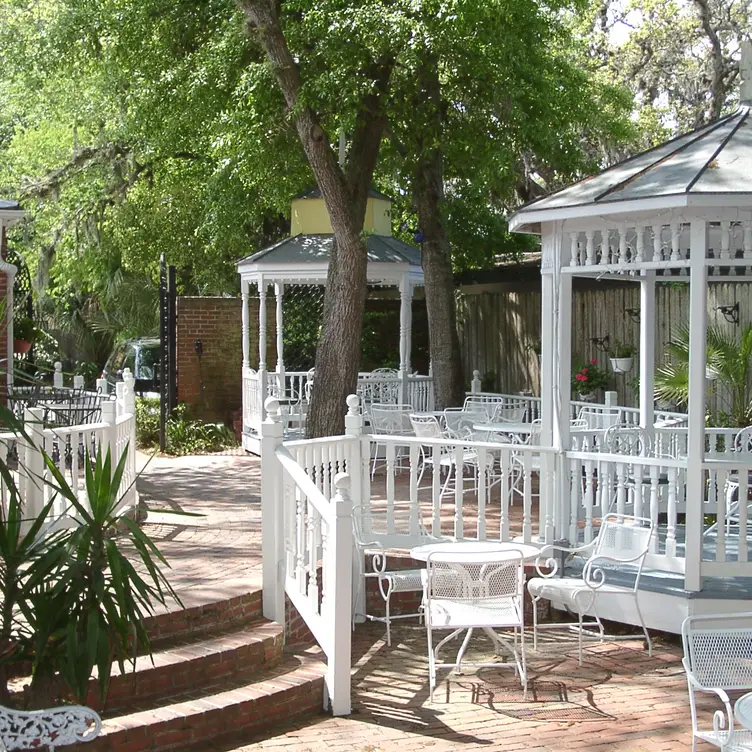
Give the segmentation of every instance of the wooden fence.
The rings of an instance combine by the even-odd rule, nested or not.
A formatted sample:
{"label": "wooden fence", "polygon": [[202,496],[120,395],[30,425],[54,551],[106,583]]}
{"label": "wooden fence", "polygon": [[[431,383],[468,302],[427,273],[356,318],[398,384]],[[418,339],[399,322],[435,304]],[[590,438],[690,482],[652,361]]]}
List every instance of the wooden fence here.
{"label": "wooden fence", "polygon": [[[541,296],[539,288],[516,291],[505,285],[466,285],[458,290],[458,325],[466,382],[471,382],[473,369],[488,377],[484,385],[486,390],[508,393],[527,391],[539,395],[540,365],[533,347],[540,337]],[[591,340],[609,335],[611,344],[617,341],[639,347],[639,320],[633,320],[626,309],[639,309],[639,284],[591,283],[575,287],[573,298],[573,356],[577,359],[597,358],[600,366],[610,372],[608,354],[597,349]],[[752,321],[752,285],[745,283],[718,283],[709,285],[708,301],[709,323],[718,325],[737,335],[744,324]],[[658,284],[656,295],[656,363],[661,364],[667,357],[667,345],[676,329],[688,323],[689,288],[686,283],[671,282]],[[629,382],[637,376],[638,366],[636,358],[632,372],[625,375],[612,375],[612,386],[619,394],[619,404],[636,405],[637,395]],[[740,326],[730,323],[715,309],[719,306],[736,304],[740,307]],[[711,409],[723,409],[727,396],[712,389],[708,392]]]}

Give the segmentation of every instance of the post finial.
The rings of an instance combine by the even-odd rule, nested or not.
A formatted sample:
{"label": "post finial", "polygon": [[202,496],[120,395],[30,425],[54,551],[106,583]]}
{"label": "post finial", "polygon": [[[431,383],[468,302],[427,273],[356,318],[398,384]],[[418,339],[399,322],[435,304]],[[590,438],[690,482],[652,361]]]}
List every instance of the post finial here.
{"label": "post finial", "polygon": [[360,398],[355,394],[351,394],[346,397],[346,402],[348,409],[348,415],[359,415]]}
{"label": "post finial", "polygon": [[752,106],[752,40],[744,40],[740,46],[741,51],[740,64],[740,77],[741,81],[740,92],[740,105]]}
{"label": "post finial", "polygon": [[273,421],[278,421],[280,416],[280,407],[279,402],[276,398],[272,397],[268,397],[265,402],[264,405],[268,418]]}

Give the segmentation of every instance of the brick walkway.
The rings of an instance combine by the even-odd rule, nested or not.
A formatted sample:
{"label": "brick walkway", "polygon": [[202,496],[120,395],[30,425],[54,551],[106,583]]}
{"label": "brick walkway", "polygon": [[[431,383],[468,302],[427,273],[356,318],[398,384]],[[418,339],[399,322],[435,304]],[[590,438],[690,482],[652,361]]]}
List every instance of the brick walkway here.
{"label": "brick walkway", "polygon": [[[353,715],[346,718],[321,717],[277,728],[275,734],[243,741],[242,745],[206,746],[206,752],[266,750],[385,752],[392,750],[499,750],[503,752],[570,752],[574,751],[665,752],[691,749],[689,706],[678,638],[670,636],[657,637],[652,659],[637,641],[589,645],[584,668],[577,667],[576,644],[561,632],[547,634],[547,642],[538,655],[529,652],[530,691],[526,702],[511,670],[485,669],[478,673],[441,679],[432,704],[429,700],[424,628],[411,621],[394,625],[392,649],[385,646],[383,624],[358,625],[354,636]],[[258,589],[261,580],[259,462],[251,457],[211,456],[153,460],[139,481],[140,492],[151,510],[146,529],[156,540],[174,568],[169,577],[187,606]],[[189,512],[203,516],[187,517],[154,511],[159,509]],[[712,748],[699,744],[698,752]]]}
{"label": "brick walkway", "polygon": [[[260,461],[253,456],[192,456],[177,458],[155,457],[146,464],[148,456],[138,453],[139,464],[146,466],[138,482],[139,493],[150,512],[143,528],[157,544],[171,566],[168,578],[186,607],[229,598],[261,588],[261,572]],[[197,516],[189,516],[169,512],[182,512]]]}
{"label": "brick walkway", "polygon": [[382,624],[359,625],[354,637],[353,715],[346,718],[322,718],[286,727],[278,735],[236,747],[237,751],[265,750],[386,752],[393,750],[487,750],[541,752],[608,752],[665,752],[691,749],[690,722],[686,683],[680,661],[682,652],[675,637],[658,638],[652,659],[637,641],[590,645],[584,667],[577,667],[576,646],[566,633],[547,633],[547,643],[538,654],[529,653],[530,688],[527,701],[523,701],[521,688],[511,669],[482,669],[476,673],[441,679],[432,704],[429,700],[424,628],[404,622],[394,629],[392,649],[384,644]]}

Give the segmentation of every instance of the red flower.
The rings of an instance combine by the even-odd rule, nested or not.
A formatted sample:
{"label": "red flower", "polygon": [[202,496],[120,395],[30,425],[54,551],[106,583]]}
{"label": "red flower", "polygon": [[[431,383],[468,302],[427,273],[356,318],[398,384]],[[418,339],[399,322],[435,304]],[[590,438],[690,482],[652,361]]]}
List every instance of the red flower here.
{"label": "red flower", "polygon": [[576,377],[575,377],[578,381],[582,382],[587,380],[587,378],[585,375],[581,374],[576,374]]}
{"label": "red flower", "polygon": [[582,368],[582,373],[585,374],[589,373],[588,372],[587,366]]}
{"label": "red flower", "polygon": [[596,365],[597,363],[597,359],[592,359],[590,362],[591,365]]}

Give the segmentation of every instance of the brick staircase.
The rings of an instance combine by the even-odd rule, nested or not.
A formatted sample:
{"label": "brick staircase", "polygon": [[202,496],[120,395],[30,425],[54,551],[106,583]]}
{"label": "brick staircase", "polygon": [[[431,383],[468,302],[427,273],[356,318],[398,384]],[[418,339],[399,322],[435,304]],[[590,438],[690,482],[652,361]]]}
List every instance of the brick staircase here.
{"label": "brick staircase", "polygon": [[115,666],[105,709],[100,707],[96,682],[91,683],[88,704],[103,713],[102,735],[90,743],[61,748],[73,752],[153,752],[206,749],[208,745],[242,743],[245,736],[273,735],[275,724],[283,720],[322,712],[324,666],[319,648],[302,645],[291,647],[289,633],[286,648],[282,626],[262,618],[260,591],[149,619],[148,630],[152,640],[153,659],[138,657],[135,671],[129,665],[122,676]]}

